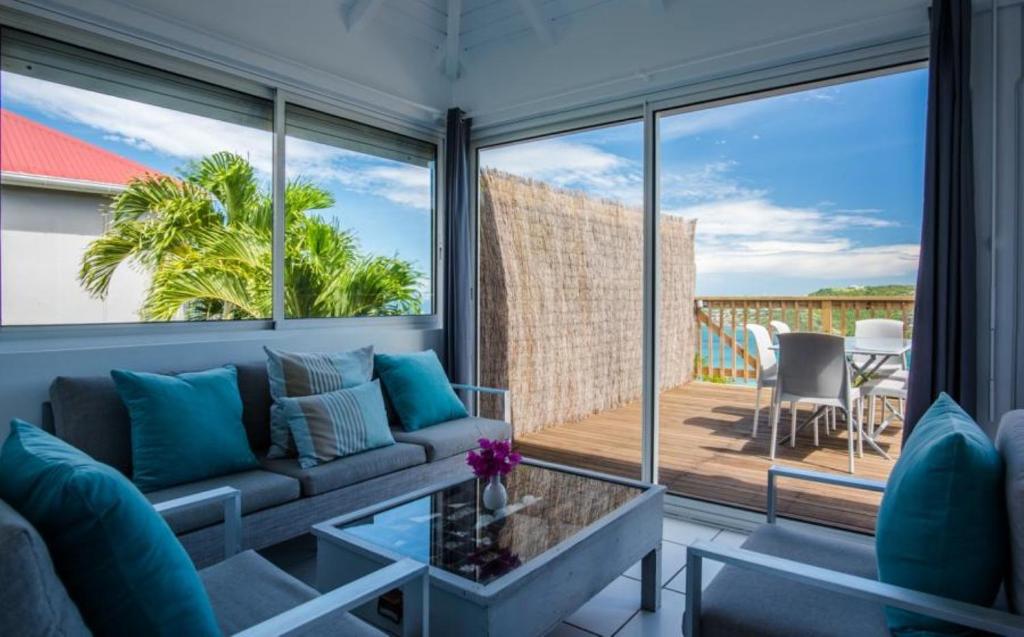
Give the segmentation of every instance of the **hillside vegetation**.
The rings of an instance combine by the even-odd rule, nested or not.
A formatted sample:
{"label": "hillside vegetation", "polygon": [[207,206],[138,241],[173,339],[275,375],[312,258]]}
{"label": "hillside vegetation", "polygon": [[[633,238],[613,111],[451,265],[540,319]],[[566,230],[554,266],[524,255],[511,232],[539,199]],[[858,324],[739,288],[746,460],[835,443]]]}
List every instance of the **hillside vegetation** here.
{"label": "hillside vegetation", "polygon": [[892,285],[856,286],[838,287],[833,287],[823,288],[811,293],[809,296],[816,297],[872,296],[914,296],[915,286],[910,284],[894,284]]}

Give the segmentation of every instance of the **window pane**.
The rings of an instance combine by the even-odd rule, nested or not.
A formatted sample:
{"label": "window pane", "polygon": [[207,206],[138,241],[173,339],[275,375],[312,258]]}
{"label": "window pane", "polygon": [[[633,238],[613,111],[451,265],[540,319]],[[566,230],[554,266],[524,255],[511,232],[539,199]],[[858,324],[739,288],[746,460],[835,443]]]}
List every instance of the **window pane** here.
{"label": "window pane", "polygon": [[433,313],[433,174],[436,145],[291,105],[286,108],[286,237],[285,308],[288,318],[419,315]]}
{"label": "window pane", "polygon": [[[660,444],[659,481],[675,494],[760,510],[765,507],[766,471],[773,464],[845,474],[849,468],[848,427],[840,410],[833,429],[830,418],[811,419],[812,400],[798,404],[796,445],[781,444],[771,461],[769,411],[776,358],[786,358],[771,347],[774,320],[793,330],[852,337],[859,319],[880,318],[901,320],[903,335],[910,337],[921,224],[927,70],[921,69],[663,116],[659,121],[660,272],[661,298],[659,361],[663,373],[659,407]],[[781,514],[872,533],[879,496],[826,486],[784,482],[779,484]],[[855,457],[856,476],[886,480],[902,443],[901,401],[893,396],[884,408],[878,399],[873,421],[866,412],[863,424],[889,458],[865,442],[863,457]],[[673,233],[689,232],[693,242],[684,256],[697,273],[682,285],[671,283],[680,255],[667,248]],[[790,405],[782,409],[780,441],[791,431]],[[896,379],[905,361],[898,355],[883,358]],[[686,299],[677,311],[665,311],[664,303]],[[669,348],[678,343],[686,344],[682,360]],[[851,356],[851,364],[865,366],[864,357]],[[768,379],[758,390],[758,376]],[[760,415],[754,436],[755,411]]]}
{"label": "window pane", "polygon": [[[641,476],[642,419],[641,414],[643,330],[643,124],[637,121],[481,150],[479,154],[480,280],[480,380],[484,385],[511,388],[514,440],[518,449],[527,456],[634,478]],[[501,417],[500,405],[485,398],[481,403],[486,415]]]}
{"label": "window pane", "polygon": [[3,70],[0,74],[2,202],[0,260],[0,322],[6,325],[74,324],[188,320],[258,319],[271,317],[271,220],[270,193],[272,105],[267,101],[4,29]]}

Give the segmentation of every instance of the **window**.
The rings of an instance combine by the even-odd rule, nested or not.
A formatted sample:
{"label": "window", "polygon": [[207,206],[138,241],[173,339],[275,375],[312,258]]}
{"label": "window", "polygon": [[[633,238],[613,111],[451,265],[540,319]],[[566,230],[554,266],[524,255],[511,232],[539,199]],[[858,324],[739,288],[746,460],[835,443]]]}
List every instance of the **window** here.
{"label": "window", "polygon": [[274,156],[273,101],[4,28],[0,96],[2,154],[0,158],[0,326],[268,319],[274,316],[272,173],[275,161],[284,161],[287,178],[285,205],[284,313],[287,319],[434,314],[434,173],[437,145],[289,104],[286,108],[286,149],[284,158]]}
{"label": "window", "polygon": [[286,110],[286,186],[285,315],[290,318],[420,315],[433,313],[433,230],[435,145],[289,104]]}
{"label": "window", "polygon": [[272,108],[271,102],[5,29],[0,98],[2,109],[2,229],[0,321],[5,325],[65,324],[197,320],[256,319],[271,317],[271,215],[270,192]]}

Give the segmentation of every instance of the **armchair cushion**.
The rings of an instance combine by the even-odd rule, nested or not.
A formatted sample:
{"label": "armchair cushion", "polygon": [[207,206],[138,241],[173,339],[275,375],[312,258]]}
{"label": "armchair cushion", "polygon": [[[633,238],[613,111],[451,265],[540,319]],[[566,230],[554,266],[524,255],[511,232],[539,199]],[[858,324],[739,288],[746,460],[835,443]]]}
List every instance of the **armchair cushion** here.
{"label": "armchair cushion", "polygon": [[412,432],[394,429],[393,434],[396,440],[421,446],[425,449],[428,461],[433,461],[450,457],[479,447],[478,440],[482,438],[495,439],[506,439],[512,436],[511,426],[503,421],[474,417],[463,417]]}
{"label": "armchair cushion", "polygon": [[302,468],[295,458],[285,458],[265,459],[261,462],[266,470],[297,479],[301,485],[302,493],[306,497],[318,495],[425,463],[426,459],[424,449],[418,445],[397,443],[392,445],[366,451],[328,462],[309,468]]}
{"label": "armchair cushion", "polygon": [[[774,576],[758,574],[740,567],[724,566],[702,594],[701,633],[703,637],[745,637],[752,634],[767,637],[790,637],[796,635],[811,637],[889,637],[883,606]],[[783,527],[776,524],[763,524],[742,545],[746,549],[876,580],[874,552],[869,544],[843,538],[817,530]],[[705,569],[714,563],[706,561]]]}
{"label": "armchair cushion", "polygon": [[[200,572],[200,576],[212,603],[221,631],[226,635],[242,631],[317,597],[318,592],[282,571],[251,550],[243,552]],[[347,613],[335,613],[314,621],[298,633],[303,636],[342,635],[357,637],[368,636],[380,637],[385,634]]]}
{"label": "armchair cushion", "polygon": [[0,453],[0,496],[22,514],[43,536],[62,580],[85,621],[96,634],[148,635],[152,634],[219,635],[214,613],[192,563],[174,534],[136,487],[122,474],[30,424],[15,420]]}
{"label": "armchair cushion", "polygon": [[[1002,461],[993,443],[971,418],[947,394],[942,394],[921,418],[906,444],[890,476],[878,515],[876,538],[879,579],[884,582],[984,606],[992,605],[1001,586],[1007,558],[1007,532]],[[886,610],[890,628],[895,633],[931,632],[936,633],[961,633],[962,629],[947,622],[892,608]]]}
{"label": "armchair cushion", "polygon": [[1017,614],[1024,614],[1024,410],[1015,410],[1005,414],[1001,420],[995,443],[1005,464],[1005,495],[1009,521],[1010,537],[1011,567],[1006,579],[1009,604]]}

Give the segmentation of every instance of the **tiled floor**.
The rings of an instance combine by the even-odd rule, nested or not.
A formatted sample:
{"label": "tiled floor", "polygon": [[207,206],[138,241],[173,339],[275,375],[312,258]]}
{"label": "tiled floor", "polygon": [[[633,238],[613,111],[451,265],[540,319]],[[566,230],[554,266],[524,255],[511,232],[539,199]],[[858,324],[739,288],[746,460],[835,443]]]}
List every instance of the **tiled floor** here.
{"label": "tiled floor", "polygon": [[[663,527],[662,580],[663,587],[661,608],[656,614],[640,610],[640,571],[639,564],[629,569],[574,613],[547,637],[640,636],[680,636],[685,597],[685,546],[700,539],[737,546],[746,538],[742,533],[671,518],[665,518]],[[304,536],[290,542],[261,551],[264,556],[296,577],[312,585],[315,574],[315,542],[312,536]],[[706,562],[703,575],[705,586],[718,570],[713,562]]]}

